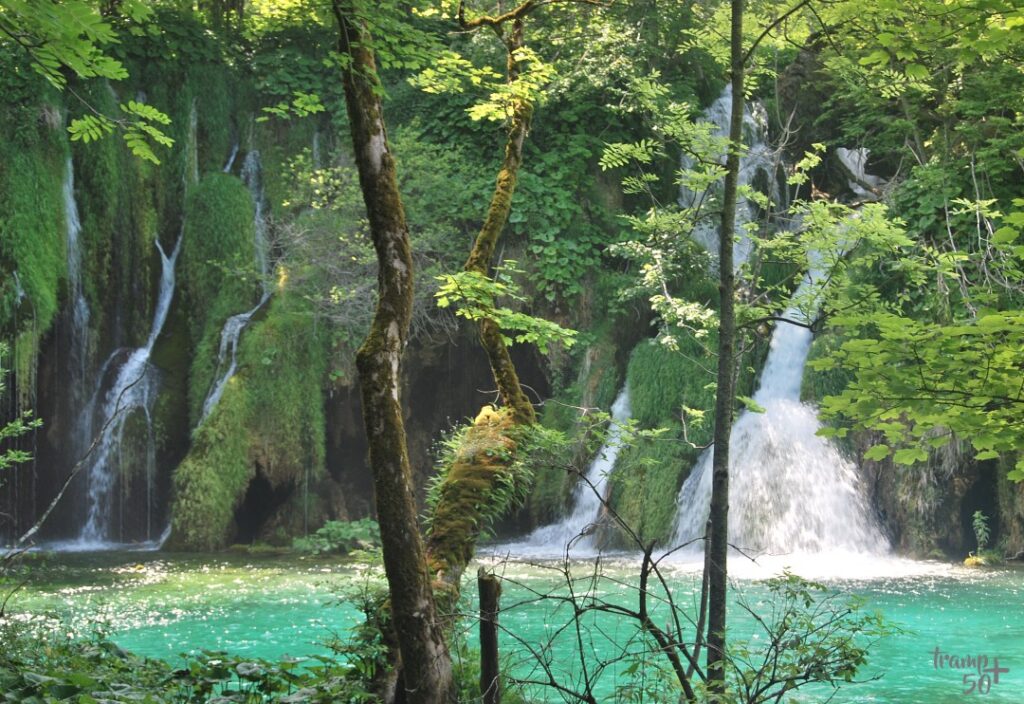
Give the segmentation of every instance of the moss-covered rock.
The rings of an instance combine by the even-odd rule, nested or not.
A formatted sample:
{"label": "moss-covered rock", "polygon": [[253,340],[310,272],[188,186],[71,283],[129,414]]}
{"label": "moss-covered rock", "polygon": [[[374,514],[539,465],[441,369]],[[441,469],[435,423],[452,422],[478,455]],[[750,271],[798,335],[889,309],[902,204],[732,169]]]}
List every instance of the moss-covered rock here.
{"label": "moss-covered rock", "polygon": [[215,414],[194,433],[192,450],[174,472],[174,501],[172,511],[172,530],[169,546],[173,548],[203,550],[223,548],[231,542],[235,508],[240,502],[253,473],[248,456],[249,433],[246,427],[246,396],[239,380],[222,397]]}
{"label": "moss-covered rock", "polygon": [[[615,471],[611,476],[611,502],[616,511],[644,543],[653,540],[663,544],[671,538],[676,522],[678,493],[701,452],[683,439],[681,431],[677,429],[654,437],[641,438],[620,452]],[[626,536],[613,529],[609,538],[613,544],[636,549],[637,545],[626,542]]]}
{"label": "moss-covered rock", "polygon": [[1003,529],[1002,539],[1006,554],[1012,556],[1019,555],[1024,549],[1024,483],[1010,481],[1008,474],[1016,464],[1017,454],[1009,454],[1000,457],[996,471],[1000,523]]}
{"label": "moss-covered rock", "polygon": [[[655,341],[645,341],[636,346],[630,357],[627,374],[633,418],[642,430],[664,429],[663,433],[650,437],[641,437],[621,451],[615,471],[611,476],[611,504],[625,523],[645,541],[654,540],[663,542],[670,538],[676,520],[678,492],[700,454],[698,447],[709,443],[714,399],[714,362],[704,342],[681,337],[678,349],[671,349]],[[610,538],[613,544],[624,544],[625,536],[614,530]]]}
{"label": "moss-covered rock", "polygon": [[318,332],[306,303],[285,291],[278,291],[271,303],[265,319],[256,321],[243,333],[239,350],[237,373],[230,379],[218,404],[194,433],[192,450],[174,473],[174,503],[172,511],[172,546],[187,549],[213,549],[228,546],[235,537],[235,513],[242,502],[249,484],[257,475],[274,490],[290,491],[307,483],[314,486],[324,472],[324,420],[322,387],[328,356],[326,336]]}
{"label": "moss-covered rock", "polygon": [[592,426],[580,422],[580,409],[609,408],[621,386],[623,374],[617,361],[618,349],[611,339],[611,330],[606,330],[608,334],[596,336],[596,341],[581,354],[576,380],[545,402],[540,418],[542,426],[565,433],[573,439],[569,464],[577,470],[569,473],[564,466],[542,466],[536,468],[534,486],[522,512],[521,528],[530,528],[553,522],[565,513],[579,477],[600,445],[591,432]]}
{"label": "moss-covered rock", "polygon": [[249,191],[238,178],[215,172],[204,177],[189,196],[179,274],[187,307],[193,359],[190,372],[189,395],[190,417],[194,425],[199,421],[204,401],[215,381],[218,365],[221,330],[228,317],[250,310],[259,299],[258,277],[255,268],[253,203]]}
{"label": "moss-covered rock", "polygon": [[[57,125],[46,119],[46,115],[56,114],[58,108],[37,102],[32,105],[38,119],[28,126],[18,121],[26,117],[25,110],[12,109],[0,112],[0,128],[6,136],[0,143],[0,273],[0,330],[11,336],[19,334],[15,352],[20,356],[19,367],[34,367],[40,338],[50,327],[58,311],[66,272],[66,230],[62,194],[66,168],[67,146]],[[31,374],[19,376],[19,391],[23,396],[30,393]]]}

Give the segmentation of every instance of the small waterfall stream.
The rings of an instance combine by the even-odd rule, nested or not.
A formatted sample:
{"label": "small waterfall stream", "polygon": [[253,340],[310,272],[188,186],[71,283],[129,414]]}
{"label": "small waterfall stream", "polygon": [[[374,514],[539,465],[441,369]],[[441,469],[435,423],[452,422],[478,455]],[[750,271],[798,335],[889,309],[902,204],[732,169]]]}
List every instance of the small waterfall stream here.
{"label": "small waterfall stream", "polygon": [[[799,401],[802,375],[813,338],[809,328],[780,321],[774,333],[754,401],[765,409],[765,413],[742,412],[732,428],[730,459],[730,543],[752,554],[822,553],[830,550],[873,555],[887,552],[889,545],[876,525],[860,489],[855,466],[841,456],[836,447],[815,433],[821,428],[814,408]],[[711,490],[711,466],[713,447],[704,452],[681,489],[678,501],[678,522],[672,546],[691,543],[699,550],[708,515]],[[802,299],[817,279],[816,272],[807,276],[793,299]],[[800,310],[792,305],[783,316],[798,323],[806,320]]]}
{"label": "small waterfall stream", "polygon": [[254,315],[270,299],[271,291],[268,284],[269,262],[264,196],[262,181],[262,166],[259,152],[254,150],[248,153],[243,163],[241,177],[249,189],[254,205],[254,249],[257,268],[260,274],[262,292],[260,300],[252,309],[232,316],[227,319],[222,329],[218,353],[218,361],[213,384],[204,401],[201,417],[197,426],[202,424],[220,400],[228,383],[237,370],[237,353],[240,336]]}
{"label": "small waterfall stream", "polygon": [[239,141],[235,141],[232,146],[228,159],[222,169],[222,173],[230,173],[232,169],[240,147]]}
{"label": "small waterfall stream", "polygon": [[624,386],[613,403],[611,410],[611,420],[606,441],[589,466],[585,479],[578,483],[574,491],[571,513],[557,523],[539,527],[523,540],[508,548],[517,554],[559,554],[565,551],[571,542],[574,551],[591,551],[600,548],[595,539],[594,531],[601,518],[603,503],[608,491],[608,478],[613,470],[622,446],[622,429],[631,417],[630,400],[628,386]]}
{"label": "small waterfall stream", "polygon": [[[743,138],[748,150],[741,156],[739,184],[741,188],[749,186],[760,186],[774,202],[778,202],[779,191],[776,175],[778,163],[778,156],[768,143],[768,121],[766,111],[759,102],[746,101],[743,116]],[[748,260],[753,250],[753,242],[743,233],[743,226],[754,221],[758,215],[758,206],[741,193],[738,199],[736,224],[739,235],[734,244],[734,261],[737,268]],[[728,139],[733,87],[729,83],[720,95],[703,113],[700,120],[713,125],[712,136],[724,139]],[[713,255],[718,252],[719,232],[718,223],[714,218],[702,217],[691,235]],[[696,207],[706,194],[695,192],[684,186],[680,190],[679,205],[684,208]],[[681,163],[682,171],[694,168],[694,159],[689,155],[684,153]],[[718,159],[724,166],[725,152]]]}
{"label": "small waterfall stream", "polygon": [[99,405],[99,397],[102,386],[98,387],[86,411],[90,437],[98,436],[95,448],[84,471],[87,483],[87,517],[78,539],[81,547],[98,547],[116,540],[113,521],[118,480],[123,471],[137,471],[137,466],[122,467],[126,426],[131,418],[140,413],[145,424],[145,466],[147,494],[146,517],[146,538],[154,538],[152,520],[154,498],[152,489],[155,479],[155,441],[151,414],[157,397],[159,382],[158,370],[149,362],[152,350],[165,324],[175,289],[175,266],[182,240],[180,235],[172,252],[168,256],[157,239],[155,243],[161,257],[161,276],[158,295],[149,335],[144,346],[130,351],[116,350],[106,362],[100,375],[100,386],[107,371],[117,368],[117,375]]}
{"label": "small waterfall stream", "polygon": [[[90,309],[83,290],[82,271],[83,254],[82,250],[80,217],[74,194],[74,172],[72,160],[68,155],[62,193],[66,228],[67,268],[70,330],[69,335],[69,382],[72,409],[79,411],[85,401],[85,386],[88,362]],[[85,450],[76,437],[72,440],[77,444],[73,451],[79,454]]]}

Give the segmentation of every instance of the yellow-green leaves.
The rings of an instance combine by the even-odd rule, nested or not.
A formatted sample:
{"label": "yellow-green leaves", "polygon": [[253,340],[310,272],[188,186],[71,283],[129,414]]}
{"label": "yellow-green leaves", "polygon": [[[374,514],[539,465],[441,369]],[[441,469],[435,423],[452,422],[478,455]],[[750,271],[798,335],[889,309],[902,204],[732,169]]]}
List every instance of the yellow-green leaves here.
{"label": "yellow-green leaves", "polygon": [[896,464],[911,464],[927,460],[927,448],[944,445],[953,433],[974,445],[979,461],[1024,448],[1024,425],[1019,421],[1024,409],[1024,313],[1019,311],[992,312],[957,324],[934,325],[902,315],[877,313],[858,321],[870,338],[848,340],[832,356],[832,361],[855,372],[853,382],[840,394],[824,399],[822,409],[827,416],[848,418],[856,426],[882,433],[888,444],[875,446],[864,455],[868,459],[881,459],[889,455],[891,445],[903,445],[891,454]]}
{"label": "yellow-green leaves", "polygon": [[[58,3],[47,0],[0,0],[0,31],[19,45],[28,55],[35,70],[57,89],[65,89],[67,82],[66,69],[81,78],[103,78],[111,80],[124,80],[129,75],[121,62],[105,53],[105,47],[118,43],[117,33],[109,21],[101,14],[98,3],[88,0],[64,0]],[[71,122],[68,128],[72,140],[87,142],[97,140],[120,128],[126,143],[133,154],[148,161],[159,163],[152,145],[170,146],[173,142],[157,125],[167,125],[171,121],[163,113],[150,106],[134,101],[120,105],[121,119],[93,112]],[[151,5],[141,0],[126,0],[118,4],[118,14],[132,23],[142,23],[152,16]]]}
{"label": "yellow-green leaves", "polygon": [[576,331],[562,327],[557,324],[499,304],[500,299],[522,304],[527,300],[519,292],[518,287],[510,277],[511,273],[518,273],[514,261],[506,260],[502,269],[497,272],[494,280],[476,271],[465,271],[436,277],[440,285],[435,295],[438,306],[442,308],[455,307],[456,315],[471,321],[478,321],[486,318],[494,321],[502,331],[506,344],[519,343],[535,344],[543,353],[547,352],[549,345],[559,343],[569,347],[575,342]]}
{"label": "yellow-green leaves", "polygon": [[165,134],[158,126],[170,124],[170,118],[160,111],[149,105],[135,101],[129,101],[119,106],[124,116],[118,121],[101,114],[89,114],[71,121],[68,130],[72,141],[91,142],[106,136],[120,127],[126,144],[134,155],[155,164],[161,163],[152,146],[172,147],[174,140]]}
{"label": "yellow-green leaves", "polygon": [[291,101],[283,100],[271,106],[264,107],[263,111],[268,114],[257,118],[257,121],[267,121],[271,115],[283,119],[288,119],[293,116],[299,118],[318,113],[323,112],[325,108],[318,94],[304,91],[294,91]]}
{"label": "yellow-green leaves", "polygon": [[[100,77],[118,80],[127,77],[127,72],[119,61],[105,54],[103,47],[117,42],[117,34],[105,17],[100,13],[99,4],[90,0],[0,0],[0,30],[28,52],[36,71],[57,88],[64,88],[67,80],[61,69],[66,67],[82,78]],[[153,13],[148,5],[140,0],[129,0],[118,4],[119,13],[135,22],[143,22]]]}
{"label": "yellow-green leaves", "polygon": [[517,66],[517,75],[510,81],[489,66],[478,67],[454,51],[443,52],[431,67],[425,69],[409,81],[429,93],[458,93],[466,91],[483,94],[478,101],[467,109],[467,113],[472,120],[504,121],[510,117],[517,102],[536,104],[543,102],[545,89],[555,76],[554,67],[529,48],[522,47],[515,50],[512,57]]}
{"label": "yellow-green leaves", "polygon": [[477,68],[469,61],[456,52],[448,50],[438,55],[433,65],[425,69],[416,76],[410,79],[411,83],[428,93],[434,94],[457,93],[465,89],[466,85],[477,87],[484,86],[496,86],[502,79],[502,75],[488,66]]}
{"label": "yellow-green leaves", "polygon": [[633,143],[613,143],[606,145],[600,159],[599,164],[602,170],[608,170],[622,167],[634,162],[643,165],[650,164],[656,156],[662,156],[664,152],[661,144],[654,140],[642,139]]}

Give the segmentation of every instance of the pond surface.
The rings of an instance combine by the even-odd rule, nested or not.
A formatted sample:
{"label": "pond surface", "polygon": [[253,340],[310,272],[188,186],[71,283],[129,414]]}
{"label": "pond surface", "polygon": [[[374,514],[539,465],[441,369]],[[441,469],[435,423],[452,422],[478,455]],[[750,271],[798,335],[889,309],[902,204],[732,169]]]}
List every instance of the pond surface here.
{"label": "pond surface", "polygon": [[[351,628],[361,616],[347,596],[355,595],[376,579],[366,565],[321,559],[246,555],[178,556],[154,552],[32,556],[28,584],[11,600],[7,610],[79,636],[100,629],[127,650],[174,661],[181,653],[209,649],[272,659],[326,653],[324,641]],[[877,610],[902,631],[876,642],[860,675],[871,682],[796,694],[786,701],[831,702],[950,704],[971,701],[1017,704],[1024,701],[1024,574],[1018,569],[974,571],[942,564],[893,561],[889,568],[862,579],[823,577],[827,585],[864,598],[867,611]],[[534,680],[540,673],[527,648],[545,652],[558,679],[577,687],[582,678],[575,629],[562,627],[571,622],[566,583],[557,563],[496,562],[488,557],[486,564],[505,576],[502,648],[516,676]],[[637,560],[622,556],[603,561],[600,581],[591,584],[592,562],[573,562],[574,590],[635,608]],[[609,660],[625,646],[640,650],[636,627],[627,619],[602,614],[588,616],[582,641],[584,652]],[[594,686],[602,699],[611,700],[615,691],[644,681],[653,687],[656,668],[650,662],[628,673],[624,664],[609,665]],[[762,617],[771,611],[763,574],[736,568],[732,593]],[[667,564],[664,570],[679,608],[690,614],[700,589],[693,564]],[[735,640],[763,638],[752,616],[735,607],[730,612],[730,630]],[[988,663],[969,669],[952,666],[942,655],[984,656]],[[553,691],[532,689],[530,700],[563,701]],[[668,621],[668,610],[655,604],[656,620]],[[469,618],[464,627],[472,646],[476,628]],[[965,693],[972,679],[987,691]],[[464,606],[469,615],[476,609],[470,598]],[[560,599],[538,599],[537,594],[552,594]],[[998,657],[998,684],[992,669]]]}

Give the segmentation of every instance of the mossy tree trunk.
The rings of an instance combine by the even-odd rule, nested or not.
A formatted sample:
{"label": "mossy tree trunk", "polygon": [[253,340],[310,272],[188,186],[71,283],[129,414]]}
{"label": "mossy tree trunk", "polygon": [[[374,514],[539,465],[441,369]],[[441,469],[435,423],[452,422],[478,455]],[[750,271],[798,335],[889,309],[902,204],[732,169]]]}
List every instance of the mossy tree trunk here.
{"label": "mossy tree trunk", "polygon": [[[449,607],[458,599],[460,582],[496,494],[506,486],[516,455],[518,429],[536,422],[535,410],[524,392],[497,323],[489,318],[480,322],[480,337],[505,407],[499,411],[484,409],[470,430],[442,484],[425,550],[418,533],[399,393],[400,363],[411,317],[413,279],[408,234],[381,111],[378,80],[368,32],[352,1],[332,0],[340,32],[339,51],[351,61],[344,74],[344,87],[360,180],[379,263],[379,303],[370,332],[357,357],[386,570],[390,592],[393,630],[385,638],[398,641],[400,660],[394,660],[394,671],[405,684],[404,702],[441,702],[451,694],[451,667],[438,614],[439,601]],[[534,106],[527,95],[517,95],[512,102],[505,153],[485,219],[464,269],[488,276],[497,243],[508,219]],[[460,4],[459,21],[464,29],[491,28],[507,49],[507,79],[511,84],[520,79],[525,16],[544,3],[528,0],[506,14],[466,19]],[[385,692],[385,701],[396,699]]]}
{"label": "mossy tree trunk", "polygon": [[729,446],[733,417],[734,394],[735,284],[733,246],[736,224],[737,191],[742,147],[744,62],[742,42],[742,26],[743,0],[731,0],[731,65],[732,99],[719,248],[719,278],[720,312],[713,460],[712,465],[712,489],[706,546],[709,594],[708,629],[706,657],[709,693],[720,696],[725,692],[726,620],[729,489]]}
{"label": "mossy tree trunk", "polygon": [[[516,430],[536,422],[535,411],[521,384],[498,324],[493,319],[485,318],[479,321],[480,341],[488,356],[494,380],[504,405],[500,411],[483,410],[467,433],[438,491],[438,498],[427,543],[428,564],[437,586],[444,594],[444,603],[453,605],[459,596],[461,578],[473,554],[476,542],[497,491],[508,484],[517,449]],[[465,265],[465,270],[488,276],[498,241],[508,221],[522,159],[523,146],[533,116],[533,104],[527,96],[518,93],[511,103],[508,133],[502,162],[485,218]],[[496,33],[505,46],[507,54],[506,79],[510,85],[519,80],[522,68],[520,51],[524,46],[524,17],[537,5],[530,0],[508,13],[498,17],[483,16],[467,21],[460,5],[459,22],[466,29],[488,27]]]}
{"label": "mossy tree trunk", "polygon": [[432,704],[449,701],[452,689],[452,668],[443,630],[439,622],[414,500],[400,392],[401,364],[412,312],[413,274],[409,236],[382,113],[379,81],[369,32],[360,13],[373,11],[352,1],[333,0],[333,9],[339,28],[339,53],[350,60],[342,75],[356,162],[379,268],[378,279],[379,298],[370,332],[357,354],[365,426],[368,439],[370,465],[374,476],[376,505],[390,597],[391,618],[401,657],[398,699],[417,704]]}
{"label": "mossy tree trunk", "polygon": [[[533,106],[528,98],[519,95],[513,101],[507,140],[503,159],[486,217],[465,265],[465,271],[488,275],[498,240],[508,220],[522,160],[523,145],[531,123]],[[512,411],[517,423],[532,424],[536,420],[533,406],[523,390],[499,327],[494,320],[485,317],[478,324],[481,343],[487,354],[497,388],[503,401]],[[519,52],[523,47],[523,19],[517,16],[512,22],[512,27],[507,37],[500,33],[507,51],[507,81],[514,84],[520,75]]]}

